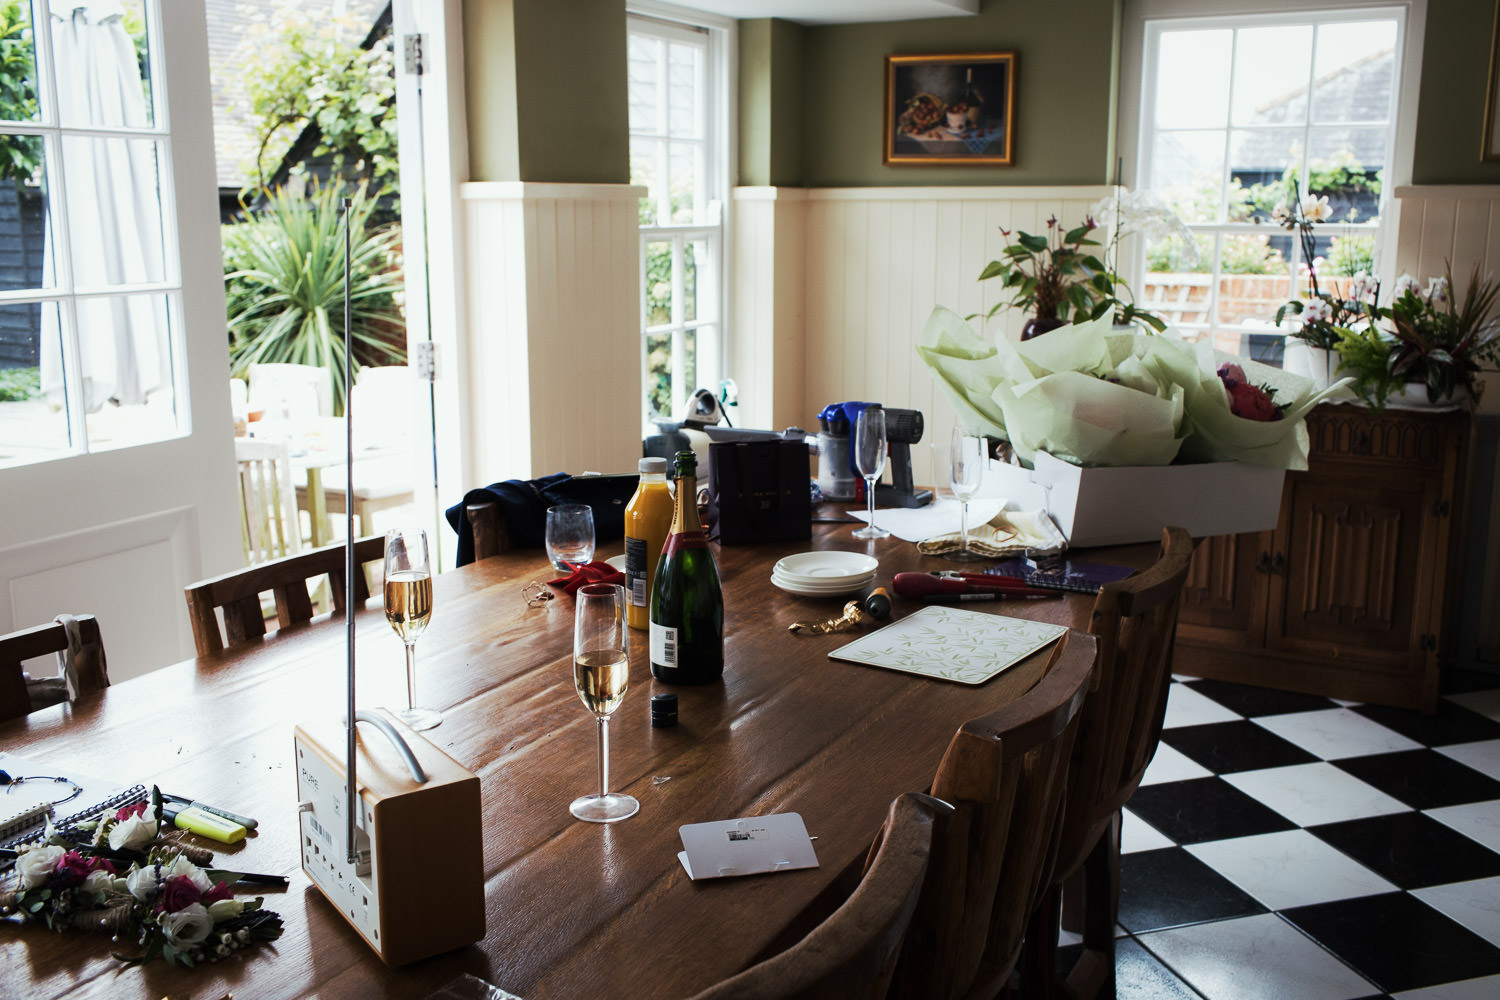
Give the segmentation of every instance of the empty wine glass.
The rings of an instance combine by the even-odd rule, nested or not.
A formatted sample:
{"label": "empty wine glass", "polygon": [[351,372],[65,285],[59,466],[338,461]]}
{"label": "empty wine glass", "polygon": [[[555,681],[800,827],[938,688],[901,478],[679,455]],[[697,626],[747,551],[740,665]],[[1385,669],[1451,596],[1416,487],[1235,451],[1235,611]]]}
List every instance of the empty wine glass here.
{"label": "empty wine glass", "polygon": [[433,601],[433,592],[427,536],[423,529],[389,530],[385,538],[384,569],[384,604],[387,619],[405,645],[408,706],[395,714],[413,730],[431,729],[442,721],[442,714],[435,710],[417,707],[414,691],[414,648],[417,640],[429,625]]}
{"label": "empty wine glass", "polygon": [[968,517],[968,503],[979,487],[986,458],[986,451],[983,439],[965,434],[961,427],[955,426],[952,432],[950,444],[950,483],[953,493],[961,502],[961,547],[958,551],[946,554],[948,559],[956,561],[976,561],[987,557],[970,549]]}
{"label": "empty wine glass", "polygon": [[584,504],[564,504],[549,508],[546,517],[544,540],[547,554],[553,568],[562,573],[571,573],[577,566],[586,565],[593,559],[595,548],[595,529],[592,508]]}
{"label": "empty wine glass", "polygon": [[887,440],[885,413],[881,408],[871,406],[861,411],[856,424],[854,445],[856,466],[866,482],[869,519],[868,525],[853,532],[854,537],[862,539],[876,539],[888,537],[890,532],[876,526],[874,519],[875,484],[883,472],[886,458]]}
{"label": "empty wine glass", "polygon": [[629,672],[625,593],[623,587],[613,584],[591,584],[580,587],[576,595],[573,681],[580,700],[596,716],[598,737],[599,794],[581,796],[570,804],[573,817],[590,822],[608,823],[628,818],[639,810],[639,802],[629,795],[609,792],[608,717],[621,705],[629,684]]}

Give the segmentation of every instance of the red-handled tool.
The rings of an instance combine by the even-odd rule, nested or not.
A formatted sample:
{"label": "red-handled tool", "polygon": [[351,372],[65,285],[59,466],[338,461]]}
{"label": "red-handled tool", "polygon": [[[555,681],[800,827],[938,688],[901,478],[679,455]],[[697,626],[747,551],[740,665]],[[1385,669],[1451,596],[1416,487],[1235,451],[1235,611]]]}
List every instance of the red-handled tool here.
{"label": "red-handled tool", "polygon": [[899,596],[928,600],[986,600],[1016,597],[1058,597],[1058,591],[1030,587],[1019,581],[998,577],[989,577],[985,580],[956,578],[945,578],[922,572],[902,572],[895,575],[892,586]]}

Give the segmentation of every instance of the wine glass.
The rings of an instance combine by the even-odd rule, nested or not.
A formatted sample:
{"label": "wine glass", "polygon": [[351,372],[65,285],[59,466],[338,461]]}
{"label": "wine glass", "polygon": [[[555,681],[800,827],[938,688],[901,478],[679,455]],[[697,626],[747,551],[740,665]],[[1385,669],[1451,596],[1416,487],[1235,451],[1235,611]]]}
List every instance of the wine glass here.
{"label": "wine glass", "polygon": [[946,558],[955,561],[973,561],[987,558],[981,554],[970,549],[968,517],[969,502],[977,490],[981,480],[986,457],[983,439],[965,434],[961,427],[955,426],[952,432],[950,444],[950,483],[953,493],[961,501],[961,548],[956,552],[948,553]]}
{"label": "wine glass", "polygon": [[629,684],[629,671],[625,592],[622,586],[614,584],[591,584],[580,587],[576,594],[573,684],[584,706],[596,716],[598,727],[599,794],[579,797],[570,804],[573,817],[590,822],[607,823],[627,819],[639,810],[639,802],[629,795],[609,792],[608,718],[621,704]]}
{"label": "wine glass", "polygon": [[409,727],[419,731],[433,728],[442,721],[442,714],[435,710],[416,707],[414,689],[414,644],[430,623],[433,595],[427,535],[423,529],[393,530],[386,533],[384,567],[384,599],[386,618],[405,644],[408,706],[395,714]]}
{"label": "wine glass", "polygon": [[572,573],[576,567],[588,564],[593,558],[595,547],[595,532],[592,508],[585,504],[563,504],[549,508],[546,517],[544,538],[547,555],[554,569],[562,573]]}
{"label": "wine glass", "polygon": [[869,515],[868,525],[853,532],[854,537],[862,539],[876,539],[888,537],[890,532],[876,526],[874,522],[875,484],[883,472],[886,458],[887,440],[885,412],[877,407],[867,407],[860,412],[855,429],[854,443],[856,467],[865,480]]}

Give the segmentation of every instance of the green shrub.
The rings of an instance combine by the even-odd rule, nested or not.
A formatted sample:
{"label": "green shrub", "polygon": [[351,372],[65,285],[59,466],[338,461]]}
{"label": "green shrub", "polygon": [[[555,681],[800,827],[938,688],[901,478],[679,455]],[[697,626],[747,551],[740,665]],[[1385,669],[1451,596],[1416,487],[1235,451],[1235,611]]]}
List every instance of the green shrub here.
{"label": "green shrub", "polygon": [[39,397],[41,393],[39,367],[0,369],[0,402],[18,402]]}

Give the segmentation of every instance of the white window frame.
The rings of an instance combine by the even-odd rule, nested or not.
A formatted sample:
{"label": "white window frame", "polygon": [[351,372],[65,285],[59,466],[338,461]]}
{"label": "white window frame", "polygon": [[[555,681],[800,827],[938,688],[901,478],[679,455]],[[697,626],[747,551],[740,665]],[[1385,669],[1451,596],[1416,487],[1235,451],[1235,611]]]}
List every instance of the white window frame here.
{"label": "white window frame", "polygon": [[[641,290],[640,331],[640,362],[642,386],[647,386],[647,336],[672,333],[672,376],[674,389],[685,394],[701,386],[715,391],[725,374],[724,361],[729,355],[730,265],[731,228],[728,208],[736,153],[733,121],[736,35],[735,20],[664,3],[636,0],[627,6],[627,33],[641,27],[662,39],[705,43],[704,72],[708,97],[705,108],[703,176],[699,179],[709,222],[640,227],[639,286]],[[647,327],[646,248],[652,242],[670,242],[673,258],[672,318],[668,324]],[[707,241],[711,266],[695,260],[698,277],[695,319],[685,322],[683,315],[682,263],[687,243]],[[685,386],[685,333],[711,327],[716,331],[714,337],[699,337],[696,346],[697,386]],[[646,434],[654,431],[648,393],[642,392],[642,425]],[[705,295],[706,279],[718,285]],[[684,399],[673,399],[679,407]]]}
{"label": "white window frame", "polygon": [[[168,107],[168,54],[163,37],[161,0],[143,0],[151,74],[151,126],[126,130],[87,125],[60,124],[50,18],[57,0],[32,0],[31,6],[39,116],[34,122],[0,124],[0,133],[39,136],[43,139],[49,239],[53,240],[51,288],[0,291],[0,306],[55,304],[59,315],[65,406],[68,422],[68,446],[35,458],[0,462],[0,468],[17,468],[98,452],[143,447],[190,434],[189,378],[183,309],[183,286],[171,123]],[[156,145],[159,201],[163,242],[162,281],[92,288],[78,284],[73,273],[67,182],[62,139],[75,137],[151,141]],[[174,432],[123,444],[89,445],[78,304],[86,299],[119,298],[148,294],[163,295],[168,322]],[[72,7],[60,4],[64,17]]]}
{"label": "white window frame", "polygon": [[[1349,230],[1375,232],[1377,244],[1377,277],[1388,286],[1394,281],[1399,204],[1392,195],[1397,188],[1410,184],[1427,0],[1277,0],[1268,4],[1245,0],[1125,0],[1119,123],[1120,155],[1127,172],[1120,182],[1131,188],[1143,186],[1150,175],[1150,117],[1156,77],[1151,58],[1162,29],[1249,27],[1316,14],[1321,22],[1389,17],[1397,19],[1401,37],[1396,78],[1393,82],[1393,122],[1382,189],[1379,225],[1353,224]],[[1266,224],[1226,223],[1192,224],[1194,231],[1215,234],[1216,243],[1226,235],[1267,232]],[[1138,246],[1128,266],[1132,287],[1144,288],[1146,262],[1144,248]],[[1213,289],[1217,290],[1220,273],[1217,253],[1213,269]],[[1292,267],[1301,251],[1294,239]],[[1206,330],[1216,326],[1212,319],[1202,325]]]}

